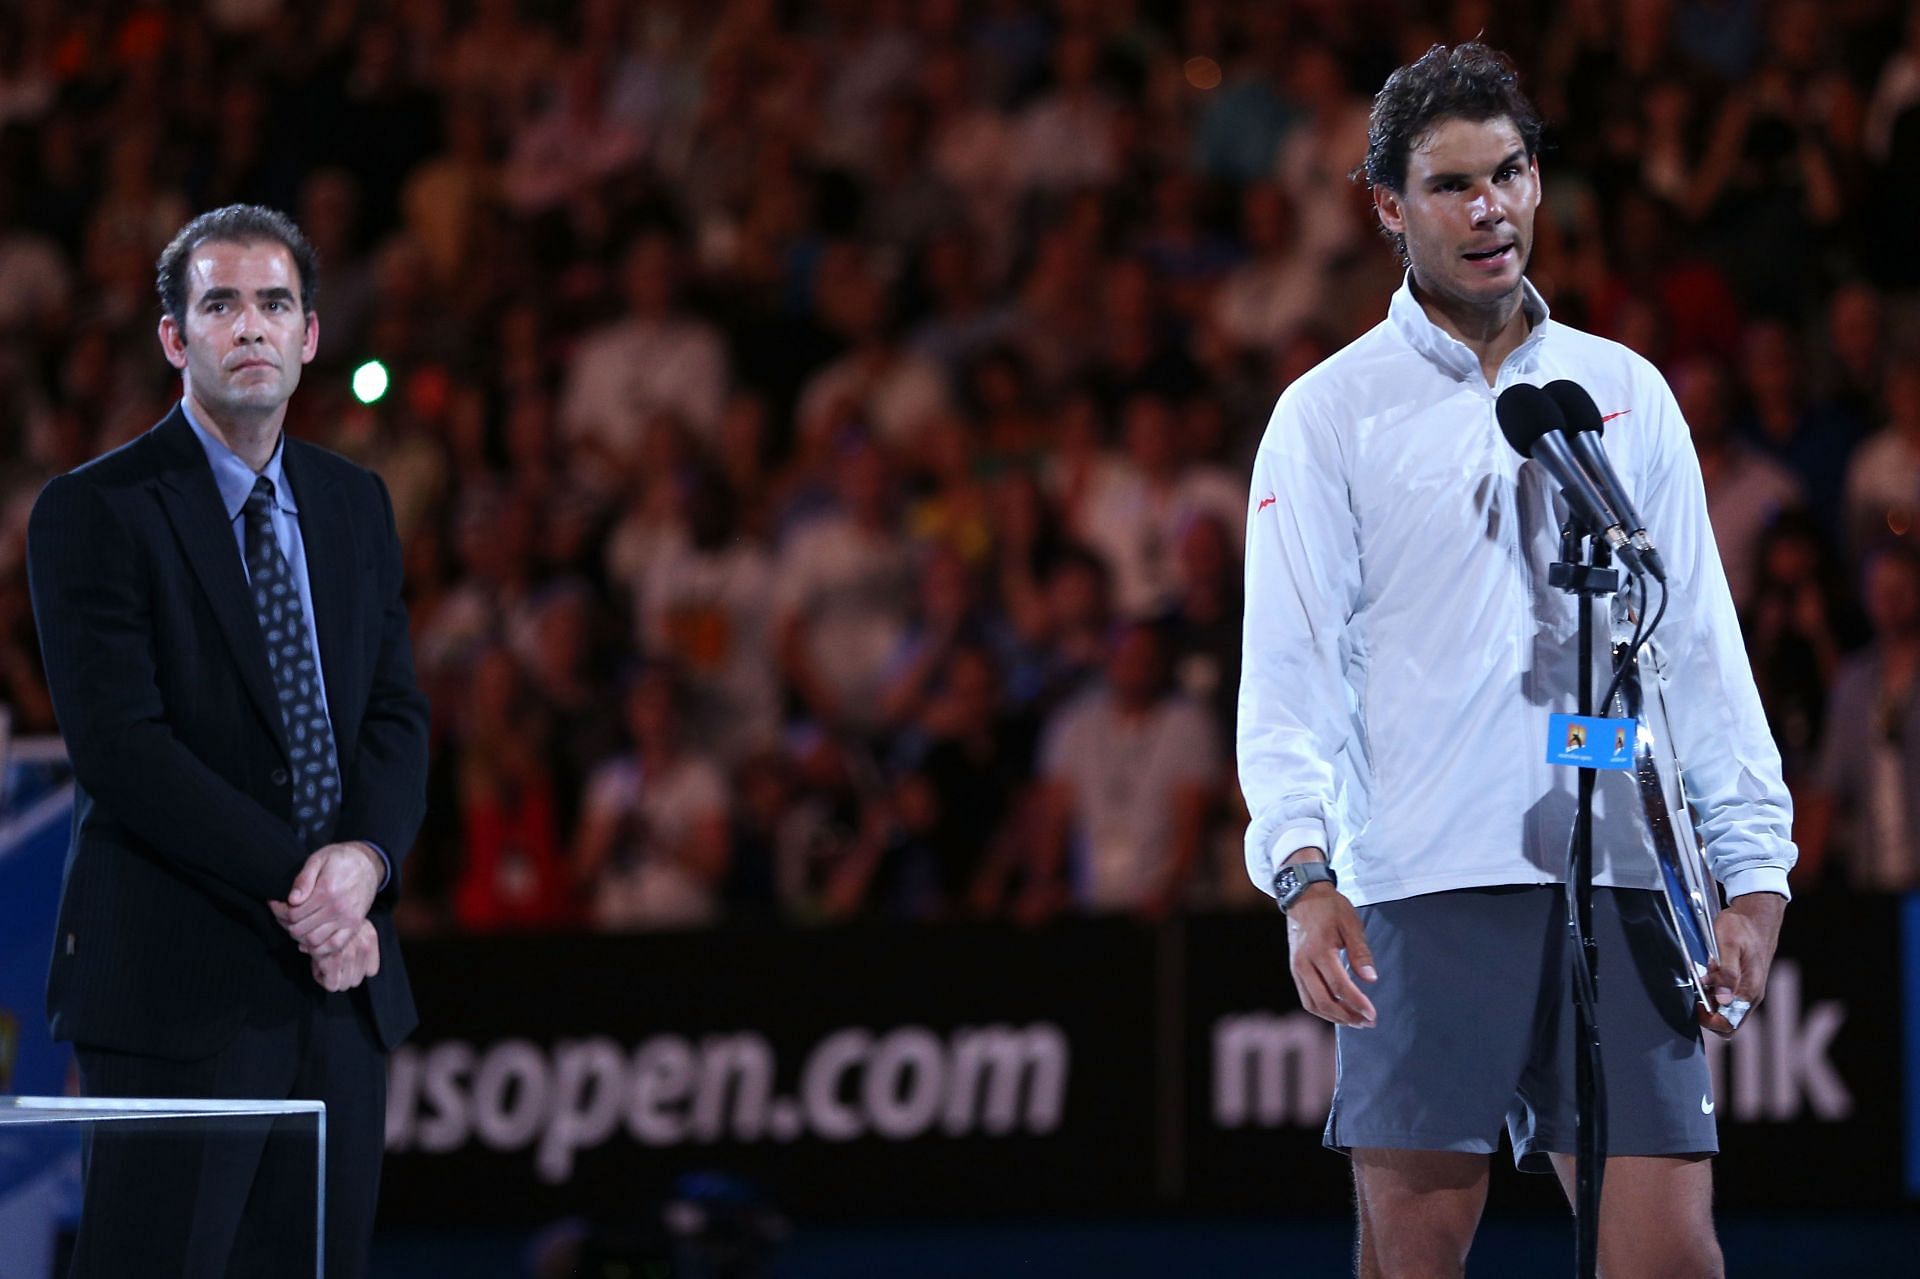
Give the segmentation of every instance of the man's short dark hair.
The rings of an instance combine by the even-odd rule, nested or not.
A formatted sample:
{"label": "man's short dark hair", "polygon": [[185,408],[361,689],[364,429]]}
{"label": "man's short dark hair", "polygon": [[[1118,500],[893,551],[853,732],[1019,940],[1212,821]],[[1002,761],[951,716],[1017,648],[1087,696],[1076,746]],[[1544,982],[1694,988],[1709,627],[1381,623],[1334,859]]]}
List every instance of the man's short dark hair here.
{"label": "man's short dark hair", "polygon": [[1518,87],[1518,73],[1506,55],[1476,40],[1450,47],[1437,43],[1417,60],[1393,71],[1375,96],[1370,113],[1368,151],[1357,176],[1364,176],[1370,187],[1403,192],[1411,152],[1417,141],[1441,121],[1451,119],[1479,122],[1508,118],[1520,134],[1528,158],[1536,156],[1544,129],[1538,111]]}
{"label": "man's short dark hair", "polygon": [[163,250],[156,267],[156,288],[164,313],[184,327],[187,302],[185,278],[189,259],[200,246],[212,242],[239,244],[275,242],[287,249],[299,274],[302,310],[306,314],[314,313],[318,290],[318,259],[316,251],[292,219],[280,211],[257,205],[233,204],[201,214],[185,225]]}

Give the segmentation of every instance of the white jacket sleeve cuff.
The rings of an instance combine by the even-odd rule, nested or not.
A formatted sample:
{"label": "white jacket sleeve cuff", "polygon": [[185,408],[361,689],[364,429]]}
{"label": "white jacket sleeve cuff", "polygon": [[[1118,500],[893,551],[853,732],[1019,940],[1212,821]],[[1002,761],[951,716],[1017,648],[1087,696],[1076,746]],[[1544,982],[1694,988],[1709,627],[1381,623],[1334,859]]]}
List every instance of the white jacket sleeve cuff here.
{"label": "white jacket sleeve cuff", "polygon": [[1254,883],[1269,895],[1273,895],[1272,878],[1279,865],[1288,857],[1303,848],[1313,847],[1323,849],[1331,858],[1325,825],[1322,820],[1309,818],[1296,820],[1283,825],[1270,838],[1260,839],[1250,830],[1246,852],[1250,875]]}
{"label": "white jacket sleeve cuff", "polygon": [[1788,887],[1788,872],[1783,868],[1768,866],[1760,866],[1737,871],[1728,878],[1724,886],[1728,899],[1758,892],[1774,893],[1791,900],[1791,894]]}

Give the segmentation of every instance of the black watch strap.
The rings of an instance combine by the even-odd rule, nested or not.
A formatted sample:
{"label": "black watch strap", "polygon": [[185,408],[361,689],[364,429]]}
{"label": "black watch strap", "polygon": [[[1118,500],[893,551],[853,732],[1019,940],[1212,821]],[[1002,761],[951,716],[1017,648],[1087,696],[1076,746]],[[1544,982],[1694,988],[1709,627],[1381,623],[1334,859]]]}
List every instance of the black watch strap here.
{"label": "black watch strap", "polygon": [[1328,862],[1316,860],[1305,860],[1282,865],[1274,876],[1273,885],[1275,897],[1280,910],[1284,913],[1312,885],[1323,882],[1337,887],[1337,877]]}

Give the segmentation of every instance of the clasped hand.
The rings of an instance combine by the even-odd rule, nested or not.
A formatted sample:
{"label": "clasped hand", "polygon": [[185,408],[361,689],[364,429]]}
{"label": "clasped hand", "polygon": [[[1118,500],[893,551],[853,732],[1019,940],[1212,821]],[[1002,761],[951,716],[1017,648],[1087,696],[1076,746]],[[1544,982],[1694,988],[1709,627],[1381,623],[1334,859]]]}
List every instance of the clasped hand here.
{"label": "clasped hand", "polygon": [[[1704,982],[1715,1005],[1723,1010],[1737,999],[1751,1008],[1763,998],[1787,900],[1778,894],[1761,891],[1734,897],[1714,921],[1720,958],[1711,965]],[[1701,1008],[1696,1015],[1702,1025],[1723,1037],[1730,1037],[1739,1023],[1720,1013]]]}
{"label": "clasped hand", "polygon": [[268,903],[275,918],[311,960],[314,979],[330,992],[350,990],[379,971],[379,947],[376,933],[367,916],[384,875],[384,864],[370,846],[359,842],[329,844],[311,854],[297,876],[286,900]]}

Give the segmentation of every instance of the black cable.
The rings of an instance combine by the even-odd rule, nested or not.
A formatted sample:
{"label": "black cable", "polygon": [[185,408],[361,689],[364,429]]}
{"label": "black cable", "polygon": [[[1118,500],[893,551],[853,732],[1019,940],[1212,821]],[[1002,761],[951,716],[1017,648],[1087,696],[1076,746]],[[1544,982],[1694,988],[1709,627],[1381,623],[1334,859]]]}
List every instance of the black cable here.
{"label": "black cable", "polygon": [[[1613,676],[1605,694],[1597,704],[1599,714],[1610,718],[1610,709],[1627,671],[1637,660],[1637,655],[1642,645],[1651,639],[1652,628],[1648,624],[1646,605],[1647,592],[1646,579],[1636,575],[1635,582],[1639,592],[1639,606],[1636,612],[1636,625],[1625,651],[1615,662]],[[1661,613],[1665,611],[1666,589],[1662,582]]]}
{"label": "black cable", "polygon": [[1642,643],[1650,643],[1654,632],[1662,620],[1667,609],[1669,595],[1668,588],[1665,582],[1660,582],[1661,596],[1660,603],[1648,628]]}

